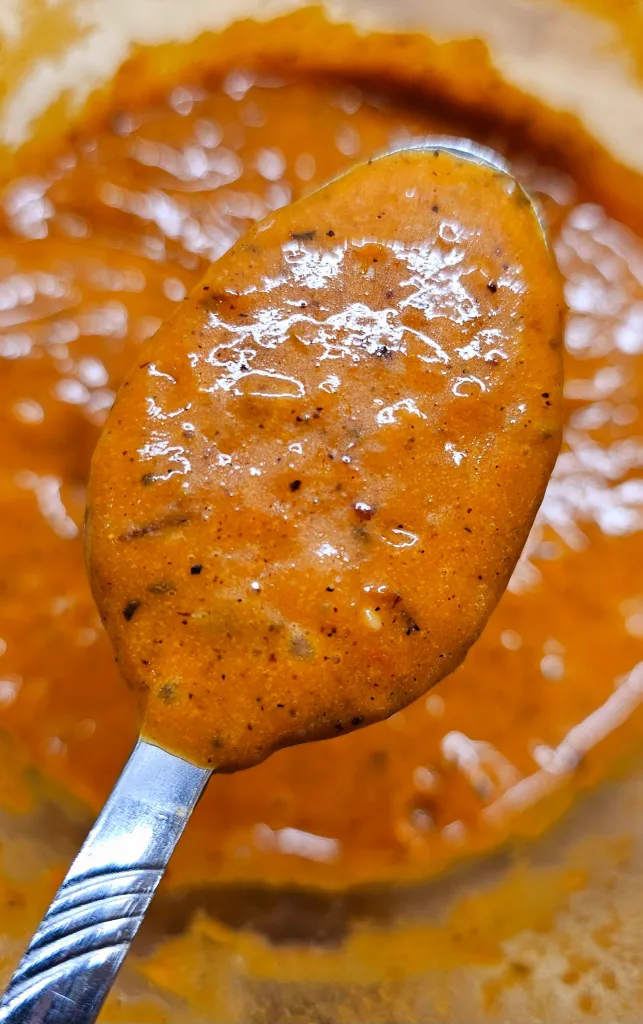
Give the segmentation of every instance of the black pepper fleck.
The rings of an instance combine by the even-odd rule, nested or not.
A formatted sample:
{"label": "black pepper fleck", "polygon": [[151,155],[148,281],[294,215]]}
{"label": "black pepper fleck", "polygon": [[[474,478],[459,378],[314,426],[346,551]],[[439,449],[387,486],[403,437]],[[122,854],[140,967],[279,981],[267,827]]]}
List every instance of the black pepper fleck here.
{"label": "black pepper fleck", "polygon": [[124,607],[122,611],[124,618],[128,621],[130,621],[141,603],[137,600],[130,600]]}

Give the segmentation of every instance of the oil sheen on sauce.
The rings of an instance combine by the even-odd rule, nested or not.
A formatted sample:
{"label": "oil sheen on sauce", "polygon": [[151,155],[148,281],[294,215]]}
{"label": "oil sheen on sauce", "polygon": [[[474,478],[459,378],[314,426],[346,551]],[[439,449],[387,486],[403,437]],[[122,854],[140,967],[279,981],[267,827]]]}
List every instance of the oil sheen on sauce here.
{"label": "oil sheen on sauce", "polygon": [[[134,111],[119,105],[107,118],[82,127],[52,156],[3,189],[0,234],[0,411],[2,444],[0,496],[3,531],[0,541],[1,723],[31,765],[97,809],[130,751],[137,729],[135,698],[123,685],[86,582],[81,531],[90,458],[115,393],[141,347],[206,271],[253,223],[383,147],[429,132],[463,134],[457,119],[431,101],[412,105],[356,83],[280,78],[239,70],[174,87]],[[491,848],[516,832],[543,827],[543,796],[556,792],[555,814],[571,802],[576,790],[601,778],[615,759],[643,734],[636,666],[643,653],[643,590],[632,569],[643,561],[640,420],[643,243],[561,172],[502,139],[496,127],[492,146],[505,148],[522,182],[539,194],[548,219],[567,298],[565,442],[531,538],[503,599],[465,663],[446,683],[386,722],[331,741],[284,749],[255,769],[214,778],[172,863],[165,885],[180,886],[216,878],[332,885],[433,874],[460,856]]]}
{"label": "oil sheen on sauce", "polygon": [[505,589],[544,493],[560,445],[562,285],[534,207],[514,178],[494,165],[427,145],[394,152],[354,168],[328,185],[260,222],[214,265],[138,359],[122,386],[94,456],[88,496],[87,543],[93,590],[125,676],[141,696],[144,735],[183,756],[220,771],[249,767],[284,745],[330,737],[381,720],[410,703],[460,664]]}

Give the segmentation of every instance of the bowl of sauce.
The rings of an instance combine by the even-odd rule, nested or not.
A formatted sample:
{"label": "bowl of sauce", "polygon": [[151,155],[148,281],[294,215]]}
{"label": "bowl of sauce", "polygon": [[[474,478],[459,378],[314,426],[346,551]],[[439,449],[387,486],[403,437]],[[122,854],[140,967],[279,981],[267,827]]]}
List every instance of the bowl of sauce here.
{"label": "bowl of sauce", "polygon": [[[617,764],[632,761],[643,725],[640,708],[643,599],[635,568],[641,556],[640,432],[641,214],[635,190],[636,153],[610,157],[591,110],[572,122],[571,75],[560,72],[562,104],[531,96],[499,42],[498,14],[489,17],[488,51],[470,39],[483,30],[444,30],[451,44],[383,22],[356,29],[357,15],[331,22],[318,11],[300,11],[265,21],[201,26],[211,32],[190,44],[169,42],[175,29],[137,28],[132,34],[143,45],[67,126],[35,118],[30,142],[7,105],[4,135],[12,144],[3,180],[0,249],[3,270],[0,321],[2,447],[2,718],[8,813],[60,805],[78,821],[100,806],[130,748],[137,726],[136,698],[123,684],[89,591],[84,566],[82,526],[91,455],[117,390],[138,352],[213,263],[258,221],[380,150],[432,133],[472,137],[503,152],[520,181],[539,198],[563,280],[569,312],[565,336],[566,401],[563,450],[521,561],[479,641],[450,681],[381,724],[326,742],[282,750],[258,766],[212,782],[167,876],[163,905],[149,927],[164,939],[141,953],[132,986],[153,983],[161,992],[222,1019],[270,1019],[259,992],[280,1003],[286,988],[310,1012],[311,986],[323,987],[319,1012],[338,1017],[330,988],[363,985],[355,1020],[368,1018],[366,990],[378,987],[378,1006],[411,1006],[414,978],[482,962],[488,1014],[523,992],[535,999],[538,971],[523,950],[508,962],[504,942],[548,928],[584,883],[570,869],[520,882],[509,872],[485,904],[476,884],[466,910],[459,910],[454,868],[542,834],[585,792],[612,775]],[[555,976],[578,1012],[613,1013],[609,970],[599,935],[579,968],[569,964]],[[27,883],[8,875],[7,898],[28,909],[14,912],[16,936],[27,933],[59,877],[34,856]],[[145,596],[170,603],[195,594],[208,578],[207,559],[195,548],[180,589],[173,578],[145,579]],[[367,544],[384,498],[356,491],[346,494],[346,543]],[[303,451],[292,450],[274,486],[293,514],[313,497]],[[460,279],[458,316],[479,328],[484,311],[470,281]],[[398,510],[381,528],[391,544],[410,544],[419,529]],[[582,67],[586,58],[539,20],[539,54],[560,48]],[[391,935],[362,936],[359,929],[389,920],[394,902],[414,921]],[[242,957],[243,996],[214,991],[236,957]],[[445,910],[435,893],[441,884],[454,894],[456,924],[426,924]],[[365,635],[376,641],[383,609],[368,598],[363,607]],[[306,670],[310,636],[288,637],[289,653]],[[122,610],[141,594],[119,595],[120,627],[137,628],[143,604],[127,619]],[[14,48],[16,83],[38,45]],[[336,592],[330,575],[320,591],[332,617]],[[137,1014],[169,1013],[138,995]],[[318,947],[312,958],[287,944],[305,939]],[[529,28],[515,12],[506,17],[517,37]],[[467,1014],[450,995],[445,1020]],[[135,466],[140,480],[168,469]],[[490,921],[491,938],[478,941],[476,927]],[[562,994],[551,1019],[568,1019]],[[586,15],[564,9],[563,28]],[[491,283],[512,286],[501,265]],[[256,396],[246,394],[247,416],[255,416]],[[211,984],[199,974],[199,963],[211,964]],[[114,1001],[104,1019],[127,1012]],[[340,451],[335,473],[349,475]],[[392,981],[382,961],[396,964]]]}

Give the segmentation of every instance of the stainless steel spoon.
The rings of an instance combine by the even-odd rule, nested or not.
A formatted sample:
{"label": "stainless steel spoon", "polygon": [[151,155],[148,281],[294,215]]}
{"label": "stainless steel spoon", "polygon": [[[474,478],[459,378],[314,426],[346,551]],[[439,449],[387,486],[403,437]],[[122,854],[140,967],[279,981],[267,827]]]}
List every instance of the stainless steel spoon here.
{"label": "stainless steel spoon", "polygon": [[21,961],[0,1004],[0,1021],[24,1024],[88,1024],[95,1020],[151,901],[168,862],[211,773],[140,739],[104,807],[64,880]]}
{"label": "stainless steel spoon", "polygon": [[[15,972],[0,1005],[0,1024],[90,1024],[96,1019],[145,914],[174,849],[212,772],[198,767],[142,739],[137,744],[103,810],[84,843]],[[446,151],[511,176],[506,165],[496,153],[467,140],[447,137],[428,137],[406,147]]]}

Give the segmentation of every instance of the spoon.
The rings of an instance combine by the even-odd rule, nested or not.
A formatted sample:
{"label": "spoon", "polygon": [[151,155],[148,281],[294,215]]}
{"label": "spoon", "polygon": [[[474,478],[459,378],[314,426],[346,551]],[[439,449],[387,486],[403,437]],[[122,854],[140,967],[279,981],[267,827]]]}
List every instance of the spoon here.
{"label": "spoon", "polygon": [[209,272],[142,354],[119,392],[93,460],[88,499],[87,552],[94,595],[126,679],[140,696],[143,735],[14,974],[0,1005],[0,1022],[85,1024],[96,1019],[209,774],[249,767],[284,745],[342,734],[393,714],[459,665],[503,592],[540,504],[560,443],[562,289],[536,208],[495,153],[459,139],[434,138],[371,160],[256,225]]}

